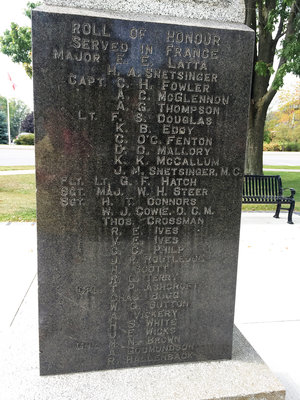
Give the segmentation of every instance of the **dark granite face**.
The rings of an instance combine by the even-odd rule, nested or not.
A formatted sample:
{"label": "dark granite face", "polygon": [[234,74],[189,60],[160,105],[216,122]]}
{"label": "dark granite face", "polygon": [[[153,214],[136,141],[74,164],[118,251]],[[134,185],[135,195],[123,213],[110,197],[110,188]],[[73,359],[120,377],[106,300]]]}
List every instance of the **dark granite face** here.
{"label": "dark granite face", "polygon": [[217,24],[192,26],[164,23],[134,21],[36,10],[33,14],[33,38],[38,218],[40,361],[41,374],[49,374],[230,358],[231,354],[244,156],[253,41],[252,32],[242,27],[221,27]]}

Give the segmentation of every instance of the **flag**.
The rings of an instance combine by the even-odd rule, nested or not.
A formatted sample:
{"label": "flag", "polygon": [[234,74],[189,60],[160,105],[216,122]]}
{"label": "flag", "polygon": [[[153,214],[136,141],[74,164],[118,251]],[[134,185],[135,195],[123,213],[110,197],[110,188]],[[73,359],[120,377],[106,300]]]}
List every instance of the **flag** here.
{"label": "flag", "polygon": [[12,85],[13,90],[17,89],[16,88],[16,86],[14,82],[13,82],[11,77],[9,73],[6,74],[8,74],[8,78]]}

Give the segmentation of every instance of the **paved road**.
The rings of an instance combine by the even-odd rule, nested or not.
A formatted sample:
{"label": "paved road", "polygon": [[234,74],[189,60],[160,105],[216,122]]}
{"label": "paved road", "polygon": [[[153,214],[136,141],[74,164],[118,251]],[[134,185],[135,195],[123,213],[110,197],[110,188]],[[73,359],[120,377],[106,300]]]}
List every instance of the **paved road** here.
{"label": "paved road", "polygon": [[[0,175],[22,175],[35,174],[35,169],[31,170],[22,170],[6,171],[0,171]],[[299,171],[300,173],[300,170]]]}
{"label": "paved road", "polygon": [[263,155],[263,164],[266,165],[271,165],[290,166],[300,166],[300,152],[264,152]]}
{"label": "paved road", "polygon": [[6,146],[0,146],[0,166],[7,166],[30,165],[35,165],[34,146],[24,146],[20,147],[16,146],[12,146],[9,148]]}

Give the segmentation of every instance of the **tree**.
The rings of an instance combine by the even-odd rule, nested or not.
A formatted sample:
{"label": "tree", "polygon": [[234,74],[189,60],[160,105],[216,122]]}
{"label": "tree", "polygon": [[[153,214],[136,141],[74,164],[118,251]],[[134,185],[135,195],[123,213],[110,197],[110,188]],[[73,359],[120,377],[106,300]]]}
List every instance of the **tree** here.
{"label": "tree", "polygon": [[0,144],[5,144],[8,142],[7,127],[6,117],[4,112],[0,110]]}
{"label": "tree", "polygon": [[280,145],[283,150],[295,150],[300,149],[300,82],[293,90],[279,90],[279,96],[280,104],[277,110],[270,113],[268,113],[265,126],[265,136],[268,142],[271,142],[271,148],[275,145]]}
{"label": "tree", "polygon": [[20,130],[20,126],[22,121],[29,112],[30,111],[27,105],[23,102],[19,100],[13,99],[11,99],[9,104],[10,110],[10,121],[11,135],[11,139],[14,139],[19,134]]}
{"label": "tree", "polygon": [[[245,169],[246,173],[253,174],[262,174],[262,159],[263,149],[264,127],[268,108],[278,90],[283,84],[283,78],[288,71],[300,76],[300,0],[245,0],[246,12],[246,16],[245,23],[256,32],[256,42],[254,58],[254,66],[251,99],[249,115]],[[279,58],[279,63],[276,72],[274,70],[274,61],[276,53]],[[270,86],[271,75],[274,77]]]}
{"label": "tree", "polygon": [[25,118],[22,122],[21,125],[21,131],[23,132],[34,133],[34,119],[33,112],[27,114]]}
{"label": "tree", "polygon": [[297,115],[297,121],[299,121],[300,113],[300,81],[298,81],[296,85],[293,89],[281,90],[278,92],[279,98],[279,103],[278,112],[281,114],[282,122],[287,122],[291,125],[293,125],[293,120],[295,123],[295,112]]}
{"label": "tree", "polygon": [[[13,62],[22,64],[27,74],[31,79],[32,75],[32,65],[31,42],[31,28],[27,27],[21,27],[12,21],[11,25],[11,29],[5,31],[3,37],[0,36],[0,51],[11,58]],[[36,3],[28,2],[27,7],[25,11],[25,15],[31,18],[31,10],[41,3]]]}
{"label": "tree", "polygon": [[[10,119],[11,140],[15,138],[17,138],[16,137],[20,131],[20,127],[21,123],[30,111],[28,107],[25,103],[20,100],[12,99],[11,98],[9,103]],[[7,115],[7,101],[5,97],[0,96],[0,111],[4,112],[5,115]]]}

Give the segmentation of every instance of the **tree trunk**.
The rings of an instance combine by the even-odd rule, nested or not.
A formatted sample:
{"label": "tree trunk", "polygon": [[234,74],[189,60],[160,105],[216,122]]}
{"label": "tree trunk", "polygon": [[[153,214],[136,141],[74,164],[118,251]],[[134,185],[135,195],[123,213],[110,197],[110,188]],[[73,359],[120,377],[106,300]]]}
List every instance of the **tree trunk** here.
{"label": "tree trunk", "polygon": [[248,129],[246,150],[245,169],[245,174],[262,175],[263,167],[263,146],[264,128],[266,117],[266,113],[261,106],[257,110],[253,104],[252,104],[249,111],[249,124]]}
{"label": "tree trunk", "polygon": [[[254,66],[257,65],[261,67],[265,66],[265,70],[258,71],[254,68],[253,74],[251,100],[251,104],[249,112],[248,129],[246,151],[245,174],[256,174],[261,175],[263,171],[263,147],[264,127],[268,108],[278,89],[277,85],[269,85],[271,74],[270,68],[273,64],[277,44],[282,37],[288,38],[295,34],[295,21],[300,11],[300,0],[295,0],[289,9],[287,2],[279,5],[275,0],[245,0],[245,5],[246,13],[244,22],[256,32],[256,43],[254,55]],[[275,11],[279,13],[278,23],[272,26],[276,31],[273,39],[272,34],[273,30],[268,27],[269,18]],[[280,76],[282,72],[281,67],[287,62],[283,53],[280,59],[275,78]]]}

